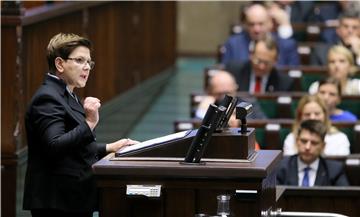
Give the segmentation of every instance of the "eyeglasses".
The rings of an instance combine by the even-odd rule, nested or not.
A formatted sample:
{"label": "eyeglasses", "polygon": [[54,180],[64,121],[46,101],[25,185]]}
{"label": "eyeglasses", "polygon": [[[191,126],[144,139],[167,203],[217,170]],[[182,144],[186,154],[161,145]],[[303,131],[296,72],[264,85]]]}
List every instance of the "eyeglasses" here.
{"label": "eyeglasses", "polygon": [[266,65],[264,66],[269,66],[273,65],[273,61],[271,61],[263,60],[254,56],[252,59],[253,63],[257,65],[262,64]]}
{"label": "eyeglasses", "polygon": [[93,69],[95,65],[95,62],[90,60],[86,60],[86,59],[82,57],[78,57],[76,58],[67,58],[67,60],[72,60],[76,62],[77,64],[81,65],[85,65],[87,62],[89,65],[91,70],[92,69]]}

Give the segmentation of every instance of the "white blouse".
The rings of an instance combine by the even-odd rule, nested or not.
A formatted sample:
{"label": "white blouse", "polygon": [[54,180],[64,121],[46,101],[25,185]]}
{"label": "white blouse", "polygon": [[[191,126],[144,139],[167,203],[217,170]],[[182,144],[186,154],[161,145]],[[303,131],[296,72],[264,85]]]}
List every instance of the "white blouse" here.
{"label": "white blouse", "polygon": [[[353,78],[355,79],[348,79],[344,92],[341,94],[346,95],[360,95],[360,79],[359,79]],[[311,84],[309,88],[309,93],[312,94],[316,94],[318,91],[319,85],[319,81],[316,81]]]}

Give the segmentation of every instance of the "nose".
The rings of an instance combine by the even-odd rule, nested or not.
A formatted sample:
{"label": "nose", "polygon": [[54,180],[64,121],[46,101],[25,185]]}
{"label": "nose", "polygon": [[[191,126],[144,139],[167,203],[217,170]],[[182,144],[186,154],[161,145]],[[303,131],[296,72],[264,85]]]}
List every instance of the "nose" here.
{"label": "nose", "polygon": [[322,97],[325,102],[329,99],[329,95],[327,94],[322,94]]}
{"label": "nose", "polygon": [[254,32],[259,33],[257,34],[261,33],[262,27],[261,25],[257,24],[255,25],[254,26]]}
{"label": "nose", "polygon": [[258,68],[261,70],[265,70],[267,66],[264,62],[259,62],[258,64]]}
{"label": "nose", "polygon": [[352,36],[354,33],[354,29],[352,27],[348,27],[347,30],[349,36]]}
{"label": "nose", "polygon": [[316,115],[313,113],[311,114],[310,115],[309,119],[311,120],[315,120],[316,119]]}
{"label": "nose", "polygon": [[86,70],[90,70],[91,69],[90,62],[86,61],[84,65],[85,69]]}
{"label": "nose", "polygon": [[307,150],[310,149],[311,145],[311,141],[307,141],[305,145],[305,147]]}

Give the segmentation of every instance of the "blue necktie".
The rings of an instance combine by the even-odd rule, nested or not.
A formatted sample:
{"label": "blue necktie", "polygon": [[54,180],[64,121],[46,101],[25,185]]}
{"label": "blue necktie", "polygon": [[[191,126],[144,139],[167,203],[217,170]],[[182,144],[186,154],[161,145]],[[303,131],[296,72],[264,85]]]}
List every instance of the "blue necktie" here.
{"label": "blue necktie", "polygon": [[305,187],[309,187],[309,170],[311,169],[310,167],[306,167],[305,169],[304,167],[304,176],[302,182],[302,186]]}

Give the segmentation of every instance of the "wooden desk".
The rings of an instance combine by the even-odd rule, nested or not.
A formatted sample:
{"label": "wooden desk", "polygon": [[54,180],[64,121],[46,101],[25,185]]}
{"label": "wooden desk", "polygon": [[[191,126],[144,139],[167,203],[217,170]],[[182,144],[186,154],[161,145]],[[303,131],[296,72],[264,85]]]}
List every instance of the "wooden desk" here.
{"label": "wooden desk", "polygon": [[278,201],[276,205],[278,208],[282,208],[282,211],[292,211],[315,212],[332,212],[350,216],[355,217],[360,216],[360,187],[313,187],[309,188],[293,186],[277,186],[276,188]]}
{"label": "wooden desk", "polygon": [[[193,217],[195,213],[199,213],[216,214],[216,196],[220,194],[228,194],[232,195],[230,207],[235,216],[260,216],[261,210],[265,210],[275,206],[275,177],[274,170],[281,157],[281,151],[259,151],[257,156],[252,162],[235,162],[231,163],[217,162],[208,162],[204,165],[183,165],[176,161],[165,161],[143,160],[134,161],[124,160],[112,160],[113,155],[109,155],[92,166],[100,189],[100,214],[102,217],[145,216],[150,217],[154,216],[189,217]],[[126,195],[126,185],[153,184],[161,185],[161,195],[159,198],[151,199],[143,197],[132,197]],[[256,190],[252,197],[242,194],[235,194],[235,190]]]}

